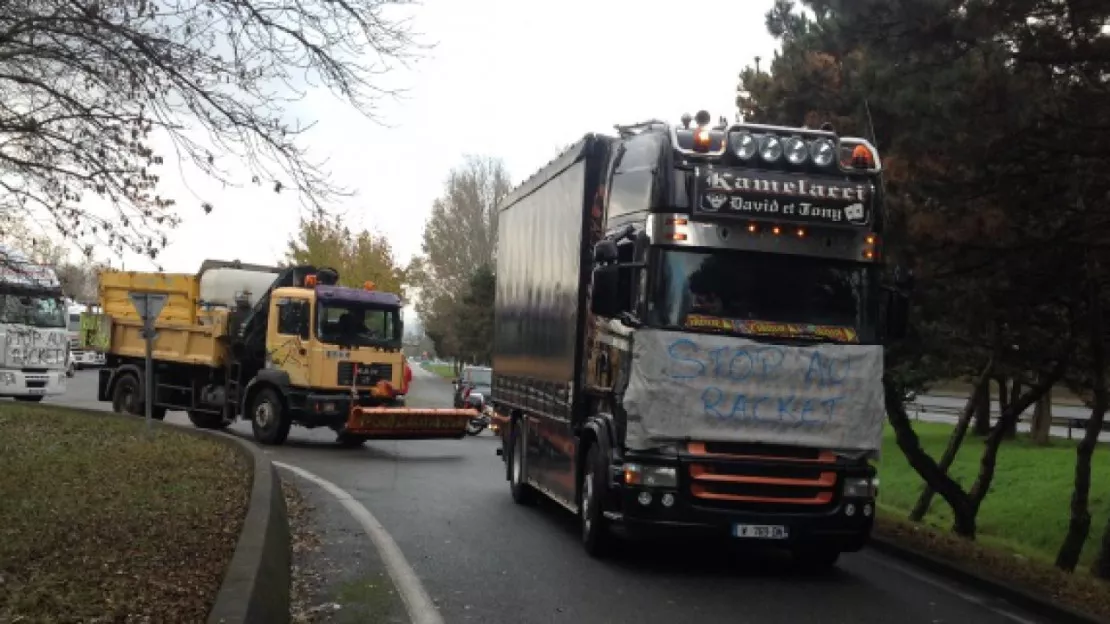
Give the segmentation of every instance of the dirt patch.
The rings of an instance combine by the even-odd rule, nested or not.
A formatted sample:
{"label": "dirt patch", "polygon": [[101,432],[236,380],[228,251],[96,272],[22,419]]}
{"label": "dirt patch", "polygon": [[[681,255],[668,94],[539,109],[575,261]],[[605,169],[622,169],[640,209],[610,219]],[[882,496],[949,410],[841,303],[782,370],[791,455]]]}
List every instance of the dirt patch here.
{"label": "dirt patch", "polygon": [[22,406],[0,405],[0,548],[0,622],[194,623],[206,620],[236,545],[249,500],[251,467],[244,458],[226,445],[159,426],[148,438],[141,419],[108,418],[52,406]]}

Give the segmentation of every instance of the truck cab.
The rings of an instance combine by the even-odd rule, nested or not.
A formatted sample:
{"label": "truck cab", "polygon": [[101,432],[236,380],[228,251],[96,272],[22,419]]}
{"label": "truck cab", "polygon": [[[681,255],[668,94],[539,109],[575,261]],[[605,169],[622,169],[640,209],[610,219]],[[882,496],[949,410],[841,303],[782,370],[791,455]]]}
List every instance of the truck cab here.
{"label": "truck cab", "polygon": [[344,428],[352,403],[371,406],[403,406],[403,376],[401,302],[396,294],[331,285],[312,285],[308,287],[282,287],[272,291],[266,333],[266,353],[263,368],[248,391],[246,399],[248,405],[257,399],[261,386],[277,387],[298,424],[330,427],[340,432]]}
{"label": "truck cab", "polygon": [[69,353],[66,325],[66,310],[60,282],[52,268],[35,264],[14,249],[0,246],[0,397],[12,397],[19,401],[38,402],[47,396],[65,393]]}
{"label": "truck cab", "polygon": [[[521,503],[540,492],[578,514],[586,550],[599,555],[617,534],[695,531],[756,544],[785,546],[806,562],[825,565],[865,545],[873,523],[884,412],[882,398],[883,344],[904,332],[905,290],[889,280],[885,266],[882,167],[878,151],[868,141],[820,129],[723,122],[714,126],[704,111],[678,125],[657,121],[618,127],[619,137],[589,135],[512,192],[500,207],[494,362],[494,402],[504,422],[502,453],[513,498]],[[540,275],[557,276],[557,285],[535,280]]]}

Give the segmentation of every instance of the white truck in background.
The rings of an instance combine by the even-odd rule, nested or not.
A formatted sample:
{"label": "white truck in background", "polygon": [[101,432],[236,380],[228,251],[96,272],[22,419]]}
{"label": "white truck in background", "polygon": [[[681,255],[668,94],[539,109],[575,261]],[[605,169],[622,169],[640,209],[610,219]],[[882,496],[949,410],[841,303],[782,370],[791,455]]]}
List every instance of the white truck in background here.
{"label": "white truck in background", "polygon": [[86,313],[95,314],[100,313],[99,304],[85,304],[72,300],[67,300],[67,326],[69,351],[70,355],[69,360],[71,365],[70,376],[76,370],[89,367],[99,367],[105,365],[105,355],[97,350],[82,348],[82,318]]}
{"label": "white truck in background", "polygon": [[63,394],[66,389],[69,349],[67,329],[67,311],[60,283],[53,268],[34,264],[23,254],[9,247],[0,246],[0,396],[31,402],[41,401],[45,396]]}

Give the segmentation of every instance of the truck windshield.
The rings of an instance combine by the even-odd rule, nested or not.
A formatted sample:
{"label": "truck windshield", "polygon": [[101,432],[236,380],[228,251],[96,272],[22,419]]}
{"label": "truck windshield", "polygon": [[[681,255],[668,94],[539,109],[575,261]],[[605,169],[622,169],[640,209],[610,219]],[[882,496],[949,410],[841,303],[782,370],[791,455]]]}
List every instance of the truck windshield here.
{"label": "truck windshield", "polygon": [[394,308],[381,308],[353,302],[331,301],[318,305],[317,318],[317,336],[321,342],[343,346],[362,346],[399,347],[401,342],[401,327],[398,310]]}
{"label": "truck windshield", "polygon": [[0,299],[0,323],[21,324],[42,328],[66,328],[66,308],[61,298],[47,295],[30,296],[10,294],[1,294]]}
{"label": "truck windshield", "polygon": [[649,321],[652,325],[671,328],[698,329],[738,334],[761,335],[785,335],[857,342],[869,315],[866,308],[867,270],[865,266],[839,261],[781,254],[734,251],[703,252],[663,250],[655,258],[655,282],[649,302]]}
{"label": "truck windshield", "polygon": [[487,368],[479,369],[472,368],[464,371],[463,376],[463,380],[470,385],[487,387],[492,385],[492,370]]}

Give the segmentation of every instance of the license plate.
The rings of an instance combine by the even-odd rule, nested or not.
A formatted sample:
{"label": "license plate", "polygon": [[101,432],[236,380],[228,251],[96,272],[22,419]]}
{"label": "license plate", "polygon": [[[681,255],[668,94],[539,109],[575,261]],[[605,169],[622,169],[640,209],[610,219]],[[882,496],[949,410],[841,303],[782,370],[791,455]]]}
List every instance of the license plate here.
{"label": "license plate", "polygon": [[45,388],[28,388],[28,395],[45,395],[46,393]]}
{"label": "license plate", "polygon": [[778,540],[788,538],[789,534],[787,527],[782,525],[763,525],[735,524],[733,527],[733,536],[738,538],[755,539],[773,539]]}

